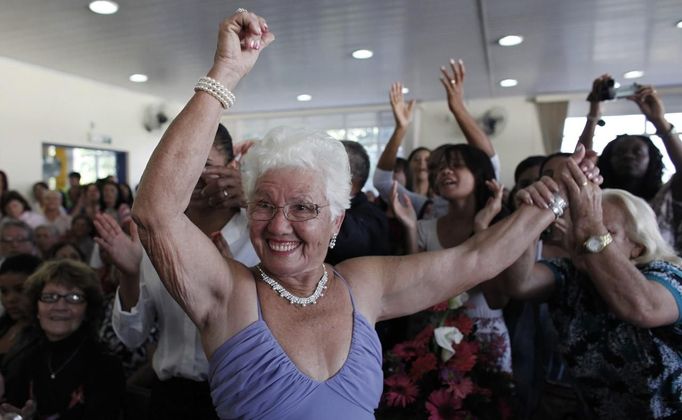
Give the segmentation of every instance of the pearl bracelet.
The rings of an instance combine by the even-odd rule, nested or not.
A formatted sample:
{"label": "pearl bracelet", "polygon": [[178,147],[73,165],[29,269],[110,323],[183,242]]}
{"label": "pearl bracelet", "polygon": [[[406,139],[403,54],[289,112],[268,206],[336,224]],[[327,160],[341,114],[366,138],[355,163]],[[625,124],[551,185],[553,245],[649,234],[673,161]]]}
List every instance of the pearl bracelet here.
{"label": "pearl bracelet", "polygon": [[228,109],[234,105],[236,99],[234,94],[218,81],[207,76],[205,77],[201,77],[194,88],[194,92],[203,91],[209,94],[219,101],[221,105],[224,109]]}

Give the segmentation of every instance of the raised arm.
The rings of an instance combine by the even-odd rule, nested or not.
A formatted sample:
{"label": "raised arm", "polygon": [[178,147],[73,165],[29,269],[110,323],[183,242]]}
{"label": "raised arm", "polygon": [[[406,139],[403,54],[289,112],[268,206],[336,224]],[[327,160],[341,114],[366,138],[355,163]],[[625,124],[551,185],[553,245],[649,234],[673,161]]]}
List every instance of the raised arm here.
{"label": "raised arm", "polygon": [[608,74],[603,74],[593,81],[592,89],[588,95],[587,100],[590,104],[585,126],[579,138],[578,142],[584,146],[588,150],[593,150],[593,139],[597,125],[598,125],[601,118],[601,109],[602,93],[608,88],[607,83],[613,78]]}
{"label": "raised arm", "polygon": [[391,85],[389,92],[390,102],[395,121],[395,128],[393,133],[382,153],[377,163],[377,168],[388,171],[393,171],[398,151],[403,141],[412,118],[413,108],[415,104],[415,99],[405,103],[402,90],[404,86],[399,81]]}
{"label": "raised arm", "polygon": [[[141,241],[169,292],[201,330],[215,316],[223,316],[215,309],[225,307],[231,294],[235,274],[247,270],[232,260],[226,261],[211,242],[184,214],[195,185],[201,174],[212,144],[219,119],[223,111],[220,100],[203,90],[198,90],[165,133],[145,169],[133,210],[133,217],[139,228]],[[207,75],[232,91],[242,77],[246,75],[255,63],[262,49],[275,39],[264,20],[252,13],[240,11],[221,23],[214,63]]]}
{"label": "raised arm", "polygon": [[[578,167],[570,161],[561,174],[571,205],[570,212],[576,244],[582,244],[591,236],[612,233],[614,241],[600,252],[592,253],[583,250],[577,246],[573,260],[587,272],[593,284],[612,312],[620,319],[642,328],[652,328],[671,324],[678,320],[679,312],[674,296],[661,284],[647,279],[631,260],[643,252],[643,246],[631,242],[627,239],[624,227],[613,225],[618,223],[618,213],[608,213],[610,221],[604,219],[600,188],[590,183],[583,184],[584,176]],[[611,209],[617,208],[615,204],[611,204]]]}
{"label": "raised arm", "polygon": [[464,103],[463,89],[465,74],[465,68],[462,60],[455,61],[454,59],[450,59],[450,73],[445,67],[441,67],[442,76],[440,80],[444,87],[447,95],[448,106],[455,118],[467,141],[467,143],[483,151],[490,157],[495,156],[495,150],[489,138],[478,125],[473,117],[469,112]]}

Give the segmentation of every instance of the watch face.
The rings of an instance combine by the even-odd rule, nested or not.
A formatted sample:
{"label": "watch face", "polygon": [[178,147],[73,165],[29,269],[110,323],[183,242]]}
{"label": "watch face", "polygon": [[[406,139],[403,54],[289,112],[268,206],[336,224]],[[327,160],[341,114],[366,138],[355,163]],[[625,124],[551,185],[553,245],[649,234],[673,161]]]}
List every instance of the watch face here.
{"label": "watch face", "polygon": [[600,251],[601,247],[601,241],[597,238],[592,237],[594,238],[589,238],[585,245],[588,251],[595,253]]}

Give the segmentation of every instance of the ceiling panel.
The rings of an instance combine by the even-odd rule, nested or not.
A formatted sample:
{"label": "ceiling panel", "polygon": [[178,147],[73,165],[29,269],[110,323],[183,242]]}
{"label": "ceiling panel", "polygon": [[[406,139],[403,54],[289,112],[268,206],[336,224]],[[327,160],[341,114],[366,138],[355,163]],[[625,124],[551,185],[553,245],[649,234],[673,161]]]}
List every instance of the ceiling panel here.
{"label": "ceiling panel", "polygon": [[[0,0],[0,55],[171,100],[186,101],[197,78],[205,74],[211,64],[219,20],[241,5],[264,16],[278,39],[263,54],[254,71],[238,86],[236,112],[247,112],[377,104],[386,103],[388,85],[400,79],[410,88],[412,97],[426,101],[445,97],[438,79],[440,66],[447,64],[449,58],[463,58],[467,67],[467,98],[485,98],[515,95],[533,96],[540,93],[586,91],[596,75],[609,71],[619,79],[623,72],[635,68],[647,71],[643,81],[660,85],[679,85],[682,65],[682,31],[673,25],[682,18],[682,0],[582,0],[562,1],[534,0],[317,0],[287,1],[245,0],[241,2],[209,0],[119,0],[120,12],[112,16],[100,16],[90,13],[84,0]],[[494,41],[508,33],[522,34],[526,41],[518,47],[499,48]],[[376,54],[371,60],[357,61],[349,55],[355,48],[371,48]],[[128,81],[128,76],[136,71],[150,75],[149,83],[137,85]],[[519,79],[519,86],[508,89],[498,87],[498,81],[509,77]],[[312,102],[300,103],[294,99],[299,92],[313,95]]]}

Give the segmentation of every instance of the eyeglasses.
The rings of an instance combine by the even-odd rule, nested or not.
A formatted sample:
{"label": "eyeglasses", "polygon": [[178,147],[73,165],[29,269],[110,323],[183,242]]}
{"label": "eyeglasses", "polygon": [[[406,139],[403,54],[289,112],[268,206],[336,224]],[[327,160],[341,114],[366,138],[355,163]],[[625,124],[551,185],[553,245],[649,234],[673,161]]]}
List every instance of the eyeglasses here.
{"label": "eyeglasses", "polygon": [[43,293],[39,296],[39,300],[44,303],[57,303],[60,298],[64,299],[66,303],[71,304],[82,304],[86,302],[86,296],[80,293],[73,292],[65,294],[51,293]]}
{"label": "eyeglasses", "polygon": [[11,237],[4,237],[0,239],[0,242],[7,244],[15,243],[15,244],[27,242],[29,241],[29,237],[19,237],[15,238]]}
{"label": "eyeglasses", "polygon": [[270,203],[263,201],[254,202],[248,203],[248,214],[252,220],[261,221],[270,221],[275,217],[277,210],[282,209],[285,217],[288,221],[300,222],[310,220],[315,218],[319,215],[320,209],[329,205],[321,205],[310,203],[297,203],[287,204],[283,206],[276,206]]}

